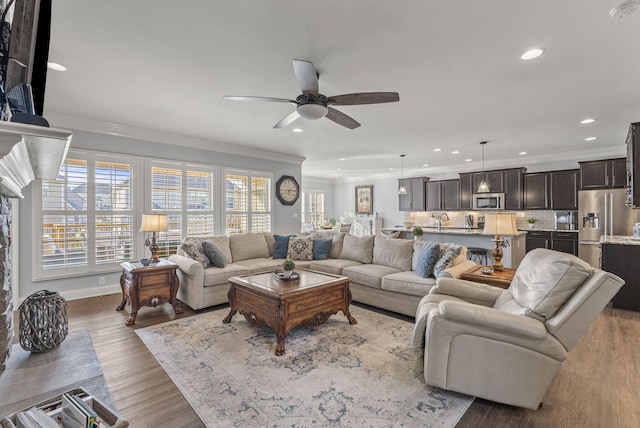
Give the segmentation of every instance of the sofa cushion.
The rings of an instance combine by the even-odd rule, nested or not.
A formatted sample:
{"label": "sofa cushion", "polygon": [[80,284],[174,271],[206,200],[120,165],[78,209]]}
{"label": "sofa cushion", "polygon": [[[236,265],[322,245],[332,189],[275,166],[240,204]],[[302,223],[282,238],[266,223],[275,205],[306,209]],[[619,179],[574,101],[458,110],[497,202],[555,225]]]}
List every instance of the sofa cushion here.
{"label": "sofa cushion", "polygon": [[265,258],[269,257],[269,251],[266,240],[263,233],[247,233],[232,235],[229,239],[231,252],[234,262],[256,258]]}
{"label": "sofa cushion", "polygon": [[229,236],[223,235],[221,236],[215,236],[203,238],[200,238],[201,241],[205,240],[209,240],[216,244],[216,245],[221,251],[225,257],[226,263],[232,263],[233,261],[230,246]]}
{"label": "sofa cushion", "polygon": [[383,265],[396,268],[405,271],[411,270],[411,266],[413,249],[413,240],[387,238],[380,236],[375,236],[374,242],[372,262],[374,264]]}
{"label": "sofa cushion", "polygon": [[[251,273],[266,272],[270,272],[274,271],[276,266],[281,264],[286,259],[260,258],[250,259],[234,263],[238,265],[244,266],[251,270]],[[310,263],[306,262],[296,261],[296,268],[308,268],[309,264]]]}
{"label": "sofa cushion", "polygon": [[499,310],[517,315],[522,315],[534,318],[543,322],[547,319],[537,314],[530,309],[522,306],[516,302],[516,301],[508,290],[504,290],[498,297],[494,303],[493,308]]}
{"label": "sofa cushion", "polygon": [[420,252],[416,266],[415,271],[418,276],[424,278],[435,277],[434,272],[434,268],[440,256],[440,248],[439,244],[430,242],[423,246]]}
{"label": "sofa cushion", "polygon": [[426,278],[420,277],[415,271],[405,271],[387,275],[382,278],[381,287],[384,290],[417,296],[423,296],[427,295],[436,282],[435,278]]}
{"label": "sofa cushion", "polygon": [[275,242],[274,233],[264,232],[265,241],[266,241],[269,252],[269,256],[272,257],[274,252]]}
{"label": "sofa cushion", "polygon": [[361,263],[355,261],[343,259],[335,259],[329,258],[324,260],[314,261],[311,262],[309,268],[312,270],[316,270],[322,272],[338,275],[342,275],[343,269],[347,267],[361,265]]}
{"label": "sofa cushion", "polygon": [[433,273],[436,278],[441,271],[449,267],[453,266],[455,260],[462,254],[463,248],[461,245],[449,243],[439,243],[440,249],[440,254],[436,263],[433,269]]}
{"label": "sofa cushion", "polygon": [[250,274],[252,272],[247,267],[235,264],[227,264],[225,268],[209,267],[204,270],[204,287],[208,287],[220,285],[228,285],[228,279],[233,276]]}
{"label": "sofa cushion", "polygon": [[198,238],[192,237],[188,237],[184,239],[181,245],[181,249],[186,255],[192,259],[197,261],[202,264],[202,266],[206,268],[210,263],[209,258],[204,254],[202,244]]}
{"label": "sofa cushion", "polygon": [[344,238],[342,251],[340,255],[340,259],[346,259],[368,264],[372,263],[373,255],[373,249],[375,236],[357,237],[353,235],[346,235]]}
{"label": "sofa cushion", "polygon": [[295,235],[274,235],[274,243],[273,258],[279,259],[283,259],[287,257],[289,242],[289,238]]}
{"label": "sofa cushion", "polygon": [[342,272],[342,275],[350,277],[353,282],[370,287],[379,289],[381,288],[382,278],[387,275],[400,272],[401,270],[387,266],[372,264],[362,264],[357,266],[345,267]]}
{"label": "sofa cushion", "polygon": [[556,312],[567,300],[592,274],[592,269],[590,265],[575,256],[565,253],[544,249],[535,249],[526,254],[519,266],[509,289],[511,294],[519,305],[530,309],[536,313],[548,319],[552,317]]}
{"label": "sofa cushion", "polygon": [[313,259],[313,239],[307,236],[294,236],[289,238],[287,257],[295,261],[301,260],[304,261],[309,261]]}
{"label": "sofa cushion", "polygon": [[332,238],[325,239],[319,238],[313,238],[313,246],[312,250],[313,260],[323,260],[329,258],[329,253],[331,249],[332,243]]}
{"label": "sofa cushion", "polygon": [[210,240],[205,240],[201,243],[202,245],[202,249],[204,253],[208,258],[210,260],[210,264],[216,267],[224,268],[226,264],[226,260],[225,256],[218,246],[214,242]]}
{"label": "sofa cushion", "polygon": [[332,244],[330,252],[328,257],[336,259],[340,258],[340,255],[342,251],[344,238],[346,235],[346,233],[338,232],[334,232],[328,233],[324,232],[322,233],[314,232],[309,235],[314,239],[319,238],[323,239],[332,238]]}

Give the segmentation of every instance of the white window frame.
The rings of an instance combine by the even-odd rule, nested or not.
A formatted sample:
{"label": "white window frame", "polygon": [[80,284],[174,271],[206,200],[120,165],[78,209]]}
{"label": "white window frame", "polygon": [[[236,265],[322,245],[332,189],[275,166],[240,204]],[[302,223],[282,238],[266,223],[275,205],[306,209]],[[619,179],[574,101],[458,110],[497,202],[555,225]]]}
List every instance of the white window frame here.
{"label": "white window frame", "polygon": [[[227,235],[232,234],[227,229],[227,223],[226,219],[228,214],[247,215],[247,230],[242,233],[252,232],[254,231],[252,223],[252,214],[261,214],[269,216],[269,230],[263,232],[272,232],[273,228],[274,190],[274,177],[273,173],[232,168],[224,168],[222,172],[221,187],[224,196],[220,199],[225,203],[222,207],[222,213],[223,227]],[[248,177],[247,202],[247,210],[240,210],[236,211],[227,209],[226,198],[226,178],[228,174],[244,176]],[[269,210],[265,211],[260,211],[254,212],[252,209],[252,178],[265,178],[269,180],[268,199],[269,197]]]}
{"label": "white window frame", "polygon": [[[311,214],[315,213],[316,214],[321,213],[321,223],[323,223],[327,220],[325,216],[326,208],[326,192],[323,190],[309,189],[305,189],[302,193],[302,205],[301,209],[302,225],[306,223],[313,224],[311,221]],[[310,194],[322,194],[322,211],[313,211],[313,212],[309,210],[309,198]],[[314,226],[322,226],[322,224],[318,224]]]}
{"label": "white window frame", "polygon": [[[61,267],[52,269],[43,269],[43,217],[45,213],[42,204],[42,180],[35,180],[32,195],[32,203],[34,214],[32,218],[34,234],[33,239],[32,261],[33,265],[32,274],[33,281],[79,276],[117,271],[121,269],[119,264],[125,260],[120,260],[110,263],[97,263],[95,251],[91,250],[96,248],[96,217],[102,214],[114,213],[132,216],[132,256],[136,255],[138,241],[136,232],[139,225],[136,218],[136,195],[140,187],[137,181],[137,176],[141,166],[140,159],[134,156],[119,155],[107,153],[77,150],[70,150],[67,156],[68,159],[75,159],[87,161],[87,208],[82,215],[86,215],[86,243],[87,261],[86,265]],[[100,211],[95,208],[95,162],[127,163],[131,165],[131,205],[129,210],[123,211]],[[68,215],[69,211],[65,210],[46,210],[46,213]]]}

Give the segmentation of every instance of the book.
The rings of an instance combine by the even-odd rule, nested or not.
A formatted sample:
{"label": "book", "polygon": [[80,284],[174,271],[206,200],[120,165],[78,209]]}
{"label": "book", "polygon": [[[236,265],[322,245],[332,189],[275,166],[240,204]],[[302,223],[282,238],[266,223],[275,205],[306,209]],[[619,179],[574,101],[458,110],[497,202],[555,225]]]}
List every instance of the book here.
{"label": "book", "polygon": [[65,393],[62,397],[62,416],[61,418],[64,428],[98,428],[100,424],[96,413],[83,399],[78,396],[73,394]]}

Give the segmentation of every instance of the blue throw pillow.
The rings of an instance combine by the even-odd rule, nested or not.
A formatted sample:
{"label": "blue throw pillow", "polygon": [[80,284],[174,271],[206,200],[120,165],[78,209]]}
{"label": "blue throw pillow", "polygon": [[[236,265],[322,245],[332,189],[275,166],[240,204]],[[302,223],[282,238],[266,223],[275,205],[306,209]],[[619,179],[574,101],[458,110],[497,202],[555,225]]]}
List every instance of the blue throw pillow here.
{"label": "blue throw pillow", "polygon": [[210,240],[206,240],[202,242],[202,248],[203,252],[209,259],[212,265],[219,268],[224,268],[226,264],[226,259],[224,254],[214,242]]}
{"label": "blue throw pillow", "polygon": [[417,261],[416,266],[416,273],[421,277],[425,278],[433,276],[434,267],[439,257],[440,253],[440,246],[436,243],[429,243],[423,247]]}
{"label": "blue throw pillow", "polygon": [[313,241],[313,246],[312,250],[313,256],[313,260],[323,260],[328,258],[331,248],[332,244],[332,240],[330,237],[329,239],[315,238]]}
{"label": "blue throw pillow", "polygon": [[295,235],[274,235],[275,243],[273,257],[275,259],[283,259],[287,258],[288,249],[289,243],[289,238]]}

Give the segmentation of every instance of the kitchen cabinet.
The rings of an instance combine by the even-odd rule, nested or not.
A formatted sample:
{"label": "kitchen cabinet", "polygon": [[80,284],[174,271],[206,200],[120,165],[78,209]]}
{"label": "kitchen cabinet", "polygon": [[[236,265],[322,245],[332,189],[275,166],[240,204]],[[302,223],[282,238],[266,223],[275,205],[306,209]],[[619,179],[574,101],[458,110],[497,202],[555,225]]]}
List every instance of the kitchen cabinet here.
{"label": "kitchen cabinet", "polygon": [[600,160],[596,161],[580,162],[580,190],[598,189],[619,188],[626,187],[626,158]]}
{"label": "kitchen cabinet", "polygon": [[547,210],[551,208],[550,197],[550,192],[551,188],[550,183],[550,173],[546,172],[536,173],[524,174],[524,209],[527,210],[537,210],[535,209]]}
{"label": "kitchen cabinet", "polygon": [[459,210],[472,210],[473,206],[472,195],[474,191],[473,188],[473,173],[459,173]]}
{"label": "kitchen cabinet", "polygon": [[551,231],[551,241],[550,248],[554,250],[572,254],[578,256],[578,232]]}
{"label": "kitchen cabinet", "polygon": [[551,209],[556,210],[578,210],[578,182],[580,173],[579,169],[572,170],[554,171],[550,172],[551,188],[551,196],[550,201]]}
{"label": "kitchen cabinet", "polygon": [[623,279],[625,283],[612,300],[613,307],[636,311],[640,311],[640,268],[638,264],[629,261],[640,260],[640,245],[623,244],[603,243],[601,246],[601,266],[603,270],[613,273]]}
{"label": "kitchen cabinet", "polygon": [[504,170],[504,179],[505,201],[505,209],[510,210],[524,210],[524,189],[523,176],[525,169],[523,168],[514,168],[510,169]]}
{"label": "kitchen cabinet", "polygon": [[426,211],[436,211],[440,210],[451,211],[459,210],[460,205],[459,190],[459,180],[444,180],[440,181],[430,181],[426,183]]}
{"label": "kitchen cabinet", "polygon": [[627,162],[626,166],[627,170],[627,185],[629,186],[628,205],[634,208],[640,207],[640,126],[640,122],[630,124],[626,140],[627,149]]}
{"label": "kitchen cabinet", "polygon": [[408,193],[403,195],[398,195],[399,203],[399,211],[425,211],[425,184],[430,179],[426,177],[418,177],[399,180],[399,186],[404,185]]}
{"label": "kitchen cabinet", "polygon": [[473,193],[476,193],[479,186],[482,181],[486,180],[489,186],[489,191],[492,193],[502,193],[505,191],[504,184],[504,170],[493,170],[495,171],[477,172],[473,173]]}
{"label": "kitchen cabinet", "polygon": [[548,249],[551,248],[551,232],[547,231],[531,231],[531,230],[527,232],[526,241],[526,252],[530,251],[537,248],[544,248]]}

